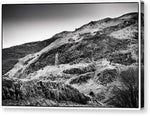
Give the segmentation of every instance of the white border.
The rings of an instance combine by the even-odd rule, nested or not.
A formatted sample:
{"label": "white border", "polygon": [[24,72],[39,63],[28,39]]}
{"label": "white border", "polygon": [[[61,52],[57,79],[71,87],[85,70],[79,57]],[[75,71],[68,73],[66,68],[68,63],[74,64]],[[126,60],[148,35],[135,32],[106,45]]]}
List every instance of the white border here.
{"label": "white border", "polygon": [[138,19],[139,17],[138,24],[138,32],[139,38],[138,36],[139,44],[139,108],[141,108],[141,2],[139,2],[139,15]]}
{"label": "white border", "polygon": [[63,1],[55,0],[42,0],[44,1],[40,0],[33,0],[19,1],[19,2],[16,0],[17,1],[13,0],[11,1],[1,0],[1,4],[28,4],[43,3],[93,3],[108,2],[139,2],[142,0],[70,0],[72,2],[68,2],[69,0],[61,0]]}
{"label": "white border", "polygon": [[[138,10],[139,16],[139,20],[138,24],[139,22],[138,28],[139,36],[138,40],[139,38],[139,107],[137,108],[108,108],[92,107],[41,107],[25,106],[2,106],[2,97],[1,99],[2,93],[1,91],[1,96],[0,95],[1,100],[1,104],[0,108],[1,107],[5,109],[56,109],[60,110],[58,109],[65,110],[90,110],[88,109],[93,110],[117,110],[122,111],[127,110],[131,111],[129,110],[141,110],[141,61],[140,63],[141,55],[141,0],[92,0],[94,1],[88,0],[83,0],[79,2],[75,0],[70,1],[72,2],[64,1],[63,2],[57,1],[41,1],[42,0],[38,1],[39,0],[35,1],[30,0],[22,1],[6,1],[2,0],[0,4],[2,5],[3,4],[30,4],[51,3],[98,3],[105,2],[103,3],[112,2],[138,2]],[[2,84],[2,78],[0,78],[1,82]],[[1,59],[2,61],[2,57],[1,55]],[[1,27],[2,30],[2,25]],[[2,71],[2,66],[1,69]],[[0,72],[2,73],[1,70]],[[1,23],[2,24],[2,20]],[[0,86],[2,87],[2,85]],[[2,88],[0,89],[2,90]],[[2,10],[2,7],[1,8]]]}

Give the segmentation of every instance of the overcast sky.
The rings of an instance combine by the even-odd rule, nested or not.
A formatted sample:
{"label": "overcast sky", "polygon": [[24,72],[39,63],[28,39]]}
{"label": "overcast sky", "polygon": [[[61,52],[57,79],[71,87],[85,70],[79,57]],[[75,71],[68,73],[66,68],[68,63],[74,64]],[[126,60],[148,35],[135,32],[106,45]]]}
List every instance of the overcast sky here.
{"label": "overcast sky", "polygon": [[47,5],[49,4],[38,5],[40,4],[32,5],[3,5],[2,9],[3,23],[3,48],[4,48],[25,43],[30,42],[36,41],[40,41],[52,37],[53,35],[62,31],[72,31],[76,28],[78,28],[84,24],[85,24],[93,20],[99,20],[108,17],[115,17],[131,12],[138,12],[138,4],[136,3],[119,3],[117,4],[51,4]]}

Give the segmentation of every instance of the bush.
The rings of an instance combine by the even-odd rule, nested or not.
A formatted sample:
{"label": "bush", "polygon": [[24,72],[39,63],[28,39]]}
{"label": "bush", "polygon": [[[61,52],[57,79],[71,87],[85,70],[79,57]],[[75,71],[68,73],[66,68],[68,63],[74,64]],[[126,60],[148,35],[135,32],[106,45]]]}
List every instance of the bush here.
{"label": "bush", "polygon": [[117,86],[113,86],[113,90],[112,88],[111,93],[108,98],[105,102],[106,103],[109,105],[113,105],[115,107],[133,108],[137,108],[138,106],[138,97],[139,99],[138,94],[138,71],[133,69],[134,68],[129,68],[128,70],[121,72],[120,76],[122,84],[122,87],[121,88]]}
{"label": "bush", "polygon": [[22,99],[23,97],[22,91],[20,90],[21,84],[18,82],[13,81],[15,80],[8,79],[4,79],[3,77],[2,82],[2,99],[5,100],[9,99],[14,100]]}
{"label": "bush", "polygon": [[[59,82],[43,81],[31,80],[33,81],[20,82],[8,79],[9,80],[4,79],[6,80],[3,79],[2,100],[4,101],[2,101],[3,105],[24,105],[22,106],[29,105],[34,105],[38,104],[38,106],[42,106],[43,104],[41,103],[40,105],[37,101],[40,99],[49,100],[59,103],[63,101],[66,102],[70,101],[71,102],[81,104],[87,104],[87,103],[90,99],[90,98],[69,85],[64,84]],[[29,99],[34,99],[34,104],[31,102],[33,101]],[[50,104],[46,105],[49,106]],[[10,102],[7,102],[8,101]],[[16,103],[17,102],[19,103]]]}
{"label": "bush", "polygon": [[63,71],[63,73],[70,74],[83,74],[88,72],[92,72],[95,71],[95,66],[94,65],[90,65],[87,67],[78,68],[74,68],[68,69]]}
{"label": "bush", "polygon": [[97,82],[103,85],[107,85],[107,84],[112,82],[116,79],[117,73],[116,69],[107,69],[101,72],[102,73],[97,74]]}
{"label": "bush", "polygon": [[90,79],[94,77],[94,73],[88,73],[81,75],[75,78],[70,81],[70,84],[80,84],[85,83]]}
{"label": "bush", "polygon": [[128,53],[115,53],[111,55],[110,55],[108,59],[115,63],[117,63],[125,65],[130,65],[136,62],[136,60],[132,58],[132,54],[130,52]]}

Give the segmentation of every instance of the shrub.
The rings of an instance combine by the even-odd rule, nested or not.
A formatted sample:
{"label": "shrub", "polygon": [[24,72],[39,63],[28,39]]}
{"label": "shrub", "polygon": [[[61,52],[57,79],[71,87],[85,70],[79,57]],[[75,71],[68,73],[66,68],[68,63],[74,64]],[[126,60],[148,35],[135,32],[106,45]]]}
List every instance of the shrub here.
{"label": "shrub", "polygon": [[[43,81],[31,80],[33,81],[20,82],[12,80],[5,80],[7,79],[3,80],[2,99],[3,105],[35,105],[42,106],[43,104],[38,102],[39,99],[50,100],[60,103],[62,101],[67,102],[69,101],[74,103],[83,104],[87,104],[87,103],[90,99],[90,98],[69,85],[64,84],[59,82]],[[34,99],[34,103],[31,102],[33,101],[29,99]],[[48,107],[51,104],[47,104]],[[8,101],[10,102],[7,102]]]}
{"label": "shrub", "polygon": [[120,107],[133,108],[137,108],[138,106],[138,74],[137,72],[139,71],[132,69],[134,68],[129,68],[128,70],[121,72],[120,76],[122,84],[122,87],[114,86],[113,85],[113,90],[112,88],[111,93],[108,98],[105,102],[106,103],[109,105],[113,105],[115,107]]}
{"label": "shrub", "polygon": [[90,79],[94,77],[94,73],[85,73],[87,74],[83,74],[79,76],[78,76],[70,81],[70,84],[80,84],[85,83]]}
{"label": "shrub", "polygon": [[125,65],[131,65],[131,64],[136,62],[136,60],[132,58],[132,54],[130,52],[128,53],[115,53],[111,55],[110,55],[108,59],[115,63],[119,63]]}
{"label": "shrub", "polygon": [[88,65],[90,66],[79,68],[74,68],[68,69],[63,71],[63,73],[70,74],[83,74],[88,72],[92,72],[95,71],[95,66],[93,65]]}
{"label": "shrub", "polygon": [[107,69],[101,72],[102,73],[97,74],[97,82],[103,85],[107,85],[107,84],[112,82],[116,79],[117,73],[116,69]]}
{"label": "shrub", "polygon": [[4,79],[3,77],[2,82],[2,99],[4,100],[8,99],[15,100],[22,99],[23,98],[22,91],[20,89],[21,84],[18,82],[13,81],[15,80],[8,79]]}

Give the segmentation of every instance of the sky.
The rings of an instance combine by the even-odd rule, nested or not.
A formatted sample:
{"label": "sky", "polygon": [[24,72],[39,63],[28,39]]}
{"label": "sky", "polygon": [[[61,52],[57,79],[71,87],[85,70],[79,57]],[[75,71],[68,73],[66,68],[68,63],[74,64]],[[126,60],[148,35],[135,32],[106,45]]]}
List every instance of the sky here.
{"label": "sky", "polygon": [[126,13],[133,12],[138,12],[138,3],[116,3],[106,4],[102,3],[104,4],[15,4],[5,4],[2,6],[2,10],[3,38],[3,48],[5,48],[30,42],[37,41],[41,41],[50,38],[57,33],[64,31],[73,31],[81,26],[92,21],[94,21],[109,17],[111,18],[120,16]]}

